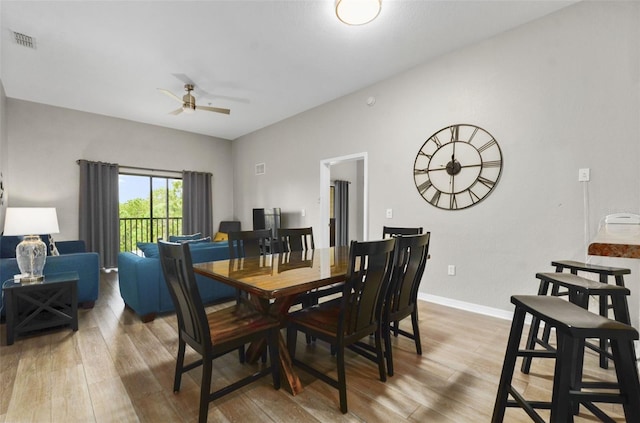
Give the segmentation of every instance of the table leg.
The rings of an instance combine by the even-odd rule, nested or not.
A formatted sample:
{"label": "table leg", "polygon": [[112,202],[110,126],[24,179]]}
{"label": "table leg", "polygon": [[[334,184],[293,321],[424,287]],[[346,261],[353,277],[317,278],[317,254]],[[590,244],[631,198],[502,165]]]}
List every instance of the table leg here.
{"label": "table leg", "polygon": [[303,392],[303,387],[301,382],[296,372],[294,371],[292,362],[283,336],[279,333],[279,338],[280,362],[282,373],[290,387],[293,395]]}
{"label": "table leg", "polygon": [[[303,386],[297,374],[294,369],[284,338],[279,332],[279,352],[280,364],[283,378],[287,381],[293,395],[303,392]],[[280,320],[282,327],[286,326],[286,317],[289,308],[295,299],[296,296],[279,299],[272,303],[256,298],[252,295],[252,301],[255,307],[264,313],[268,313]],[[261,339],[250,344],[246,352],[246,358],[248,363],[254,363],[261,357],[267,346],[266,339]]]}

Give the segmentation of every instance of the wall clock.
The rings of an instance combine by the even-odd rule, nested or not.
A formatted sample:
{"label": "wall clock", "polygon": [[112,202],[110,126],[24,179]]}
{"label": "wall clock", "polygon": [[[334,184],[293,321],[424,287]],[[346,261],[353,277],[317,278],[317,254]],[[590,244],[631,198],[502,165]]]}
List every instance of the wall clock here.
{"label": "wall clock", "polygon": [[500,148],[494,137],[487,131],[477,126],[469,124],[458,124],[441,129],[430,137],[421,147],[416,157],[414,165],[414,180],[419,193],[430,204],[441,209],[456,210],[467,208],[479,203],[491,193],[499,180],[502,168],[502,156]]}

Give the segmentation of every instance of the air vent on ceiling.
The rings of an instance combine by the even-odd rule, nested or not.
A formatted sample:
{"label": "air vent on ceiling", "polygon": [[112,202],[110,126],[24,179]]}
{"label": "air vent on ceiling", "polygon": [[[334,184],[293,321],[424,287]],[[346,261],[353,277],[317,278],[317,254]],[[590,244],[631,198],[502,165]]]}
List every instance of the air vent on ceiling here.
{"label": "air vent on ceiling", "polygon": [[257,175],[261,175],[265,174],[266,170],[266,167],[265,163],[260,163],[255,165],[255,174]]}
{"label": "air vent on ceiling", "polygon": [[24,47],[35,49],[36,47],[36,42],[35,38],[32,37],[25,34],[13,31],[15,42],[19,45],[23,46]]}

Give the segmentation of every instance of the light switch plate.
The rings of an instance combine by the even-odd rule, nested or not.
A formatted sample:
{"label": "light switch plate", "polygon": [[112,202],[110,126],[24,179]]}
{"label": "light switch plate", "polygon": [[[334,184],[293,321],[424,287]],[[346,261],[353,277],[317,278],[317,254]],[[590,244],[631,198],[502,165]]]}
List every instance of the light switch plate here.
{"label": "light switch plate", "polygon": [[588,168],[582,168],[580,169],[579,170],[579,174],[578,181],[583,182],[589,181],[590,179],[590,169]]}

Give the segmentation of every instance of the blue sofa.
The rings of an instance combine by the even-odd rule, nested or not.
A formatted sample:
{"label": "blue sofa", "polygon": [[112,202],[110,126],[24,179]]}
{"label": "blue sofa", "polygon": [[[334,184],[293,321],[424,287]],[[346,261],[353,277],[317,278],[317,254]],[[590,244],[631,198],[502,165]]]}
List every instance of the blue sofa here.
{"label": "blue sofa", "polygon": [[[100,278],[99,255],[93,252],[86,252],[85,242],[79,241],[57,241],[56,246],[60,255],[47,257],[43,273],[46,278],[47,274],[76,271],[79,276],[77,292],[79,305],[84,308],[92,308],[99,295],[99,284]],[[20,273],[15,256],[15,249],[22,237],[0,236],[0,281],[5,281]],[[45,236],[40,237],[46,242]],[[1,313],[4,314],[4,306]]]}
{"label": "blue sofa", "polygon": [[[158,313],[174,311],[175,309],[163,275],[157,251],[157,244],[146,245],[144,258],[131,252],[118,253],[118,262],[119,285],[121,296],[127,306],[140,316],[143,322],[153,321]],[[196,274],[196,279],[202,300],[205,304],[235,298],[235,289],[227,285]],[[192,259],[194,263],[229,259],[228,244],[225,240],[221,242],[190,243]]]}

